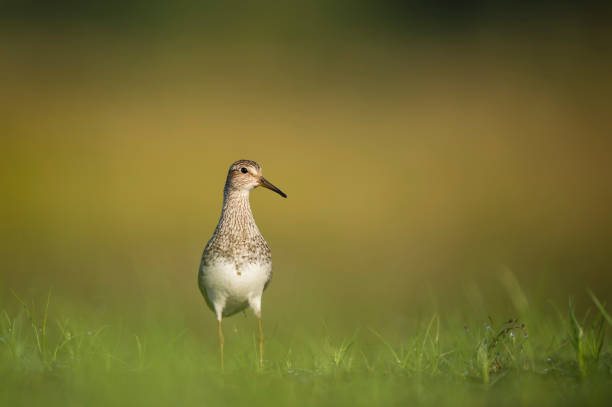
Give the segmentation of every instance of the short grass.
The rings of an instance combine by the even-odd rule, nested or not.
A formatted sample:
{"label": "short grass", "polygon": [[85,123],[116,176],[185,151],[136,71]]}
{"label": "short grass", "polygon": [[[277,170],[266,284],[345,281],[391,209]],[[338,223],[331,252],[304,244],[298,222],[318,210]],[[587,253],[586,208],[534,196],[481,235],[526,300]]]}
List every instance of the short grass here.
{"label": "short grass", "polygon": [[14,311],[0,311],[0,406],[29,405],[197,405],[204,406],[225,405],[393,405],[413,403],[421,405],[607,405],[612,399],[612,352],[605,335],[612,321],[603,303],[594,296],[591,311],[578,316],[571,301],[556,317],[528,314],[523,318],[474,320],[469,323],[446,319],[444,315],[434,314],[422,319],[414,331],[399,341],[366,326],[357,327],[351,335],[340,337],[327,333],[326,325],[321,322],[321,331],[309,333],[272,328],[268,330],[264,369],[257,367],[255,330],[232,331],[232,324],[227,322],[226,373],[220,372],[216,347],[211,338],[203,342],[201,335],[169,320],[129,330],[122,324],[110,324],[92,327],[86,314],[81,320],[71,320],[68,315],[53,316],[53,299],[49,297],[35,304],[16,296]]}

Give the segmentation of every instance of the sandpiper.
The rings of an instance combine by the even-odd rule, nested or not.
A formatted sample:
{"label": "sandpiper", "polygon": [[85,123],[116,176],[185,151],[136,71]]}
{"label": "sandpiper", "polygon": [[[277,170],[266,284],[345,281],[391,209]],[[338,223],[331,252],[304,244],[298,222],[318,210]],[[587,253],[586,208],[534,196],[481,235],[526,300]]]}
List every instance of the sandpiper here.
{"label": "sandpiper", "polygon": [[249,160],[238,160],[230,166],[225,184],[222,211],[216,228],[203,253],[198,275],[199,288],[208,306],[215,314],[218,321],[218,330],[221,364],[223,370],[223,355],[224,339],[222,329],[222,318],[234,315],[250,306],[258,320],[259,342],[259,366],[263,367],[263,332],[261,314],[261,297],[271,278],[272,270],[271,251],[256,225],[250,208],[249,197],[250,191],[259,186],[267,188],[286,198],[288,196],[264,178],[259,164]]}

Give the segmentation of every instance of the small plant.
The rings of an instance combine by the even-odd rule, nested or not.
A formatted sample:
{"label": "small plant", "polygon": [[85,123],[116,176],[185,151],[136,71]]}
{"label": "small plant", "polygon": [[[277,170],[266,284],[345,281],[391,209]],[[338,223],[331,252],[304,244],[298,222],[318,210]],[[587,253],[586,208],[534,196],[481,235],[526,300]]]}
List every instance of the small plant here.
{"label": "small plant", "polygon": [[492,375],[498,374],[508,368],[514,367],[521,368],[526,368],[526,360],[524,356],[524,352],[528,335],[527,329],[524,323],[520,322],[518,318],[512,318],[501,324],[501,328],[495,329],[493,319],[489,316],[489,322],[485,324],[485,337],[478,346],[476,354],[476,358],[478,369],[484,384],[489,384]]}
{"label": "small plant", "polygon": [[343,340],[340,344],[336,346],[331,343],[328,336],[326,339],[325,344],[325,348],[328,360],[327,365],[335,369],[343,368],[347,370],[351,369],[353,361],[352,353],[352,349],[357,337],[359,330],[356,330],[352,336]]}
{"label": "small plant", "polygon": [[440,373],[440,369],[449,354],[454,351],[442,352],[440,342],[440,317],[436,314],[434,314],[423,332],[419,332],[410,342],[402,344],[397,348],[392,345],[378,332],[372,329],[369,330],[385,345],[392,357],[393,365],[394,369],[416,376],[433,376]]}
{"label": "small plant", "polygon": [[10,339],[9,346],[11,346],[12,353],[17,359],[21,359],[25,356],[31,357],[31,360],[35,360],[46,369],[50,369],[52,360],[51,359],[52,352],[49,351],[48,340],[48,313],[51,294],[49,291],[41,320],[36,318],[34,311],[34,303],[31,307],[16,294],[12,293],[22,306],[23,314],[29,323],[31,329],[33,342],[33,352],[30,353],[23,343],[20,343],[18,336],[21,332],[20,326],[21,320],[17,318],[12,318],[4,311],[5,323],[3,326],[4,336]]}
{"label": "small plant", "polygon": [[601,313],[591,321],[589,318],[591,312],[587,311],[581,322],[576,316],[575,305],[570,297],[569,304],[569,340],[574,349],[581,378],[585,378],[592,369],[596,366],[599,361],[603,347],[605,338],[604,314]]}

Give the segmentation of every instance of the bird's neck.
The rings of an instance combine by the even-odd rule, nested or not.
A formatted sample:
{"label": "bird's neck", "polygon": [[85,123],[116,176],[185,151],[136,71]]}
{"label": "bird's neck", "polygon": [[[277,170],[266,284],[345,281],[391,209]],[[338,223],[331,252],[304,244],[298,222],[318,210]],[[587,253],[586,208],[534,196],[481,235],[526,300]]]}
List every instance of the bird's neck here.
{"label": "bird's neck", "polygon": [[217,231],[245,236],[259,234],[259,231],[255,223],[253,215],[251,210],[249,198],[249,191],[232,189],[226,188],[224,192],[224,198],[221,216],[217,227]]}

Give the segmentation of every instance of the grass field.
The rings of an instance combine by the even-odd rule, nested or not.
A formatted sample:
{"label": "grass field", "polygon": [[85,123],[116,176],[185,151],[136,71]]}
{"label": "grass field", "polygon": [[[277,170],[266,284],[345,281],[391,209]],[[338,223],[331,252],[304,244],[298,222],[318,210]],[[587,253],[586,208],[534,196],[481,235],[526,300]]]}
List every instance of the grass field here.
{"label": "grass field", "polygon": [[15,312],[2,311],[0,326],[0,372],[2,379],[0,398],[2,405],[391,405],[414,403],[424,405],[607,405],[612,395],[612,353],[606,333],[612,320],[596,297],[587,315],[575,315],[573,303],[559,307],[559,316],[552,318],[524,308],[523,317],[510,319],[493,316],[483,320],[462,321],[439,314],[424,315],[399,337],[393,332],[382,333],[369,326],[355,326],[353,334],[341,336],[331,327],[334,321],[293,321],[280,326],[269,320],[264,369],[257,368],[254,319],[238,317],[226,320],[226,372],[220,371],[212,318],[204,332],[187,328],[175,320],[160,319],[142,325],[127,314],[114,320],[101,320],[85,312],[65,310],[58,314],[51,297],[30,302],[18,297],[9,300],[20,305]]}

